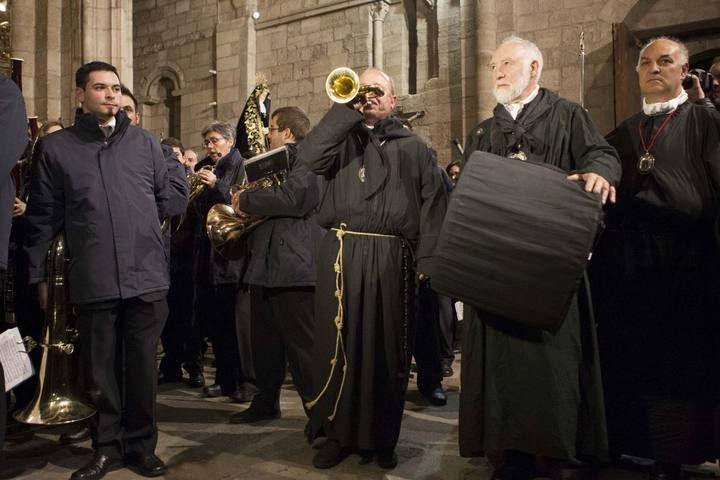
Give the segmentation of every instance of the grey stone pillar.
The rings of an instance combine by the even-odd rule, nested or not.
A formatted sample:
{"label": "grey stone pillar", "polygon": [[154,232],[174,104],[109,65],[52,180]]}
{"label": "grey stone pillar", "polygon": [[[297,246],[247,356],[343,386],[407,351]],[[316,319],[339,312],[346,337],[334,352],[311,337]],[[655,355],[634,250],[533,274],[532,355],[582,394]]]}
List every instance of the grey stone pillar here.
{"label": "grey stone pillar", "polygon": [[373,45],[372,66],[379,69],[383,69],[383,23],[389,11],[389,2],[385,0],[381,0],[372,4],[370,7],[372,21],[373,25],[372,34]]}
{"label": "grey stone pillar", "polygon": [[475,16],[476,48],[475,52],[476,68],[476,77],[478,121],[491,116],[496,103],[493,93],[493,83],[487,66],[491,59],[497,44],[497,31],[496,0],[475,0]]}

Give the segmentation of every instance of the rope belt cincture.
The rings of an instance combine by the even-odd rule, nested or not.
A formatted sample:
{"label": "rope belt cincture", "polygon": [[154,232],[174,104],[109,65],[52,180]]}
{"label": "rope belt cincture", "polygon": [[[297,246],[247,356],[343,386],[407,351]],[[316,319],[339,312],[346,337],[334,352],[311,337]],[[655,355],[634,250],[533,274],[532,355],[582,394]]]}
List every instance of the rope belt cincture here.
{"label": "rope belt cincture", "polygon": [[385,234],[352,231],[346,230],[347,224],[341,223],[339,227],[330,229],[335,231],[338,239],[338,252],[335,259],[334,266],[334,271],[336,275],[336,284],[335,295],[338,304],[336,316],[334,320],[335,326],[337,331],[334,357],[330,361],[331,369],[324,387],[315,399],[305,403],[306,408],[311,409],[317,404],[324,395],[328,389],[334,376],[339,357],[342,353],[343,364],[342,373],[342,377],[339,390],[335,401],[333,410],[328,419],[332,422],[336,415],[345,384],[348,362],[342,334],[342,330],[344,326],[344,318],[343,299],[344,295],[343,258],[344,235],[352,235],[385,238],[399,238],[398,236]]}

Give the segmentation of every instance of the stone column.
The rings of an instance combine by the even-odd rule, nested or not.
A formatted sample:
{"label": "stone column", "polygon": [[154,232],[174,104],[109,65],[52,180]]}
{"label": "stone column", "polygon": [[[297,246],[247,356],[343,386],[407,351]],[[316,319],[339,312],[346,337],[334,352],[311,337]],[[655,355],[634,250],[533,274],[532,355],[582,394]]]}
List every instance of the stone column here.
{"label": "stone column", "polygon": [[121,81],[129,86],[133,86],[133,63],[132,0],[83,0],[82,4],[83,14],[82,24],[83,38],[83,63],[96,60],[108,62],[116,66],[120,74]]}
{"label": "stone column", "polygon": [[487,68],[496,47],[497,39],[497,28],[496,5],[495,0],[475,0],[475,16],[476,48],[475,52],[476,68],[477,104],[478,121],[492,115],[492,111],[496,104],[493,93],[493,83]]}
{"label": "stone column", "polygon": [[25,101],[27,114],[31,116],[36,115],[36,104],[35,85],[36,69],[35,54],[37,50],[36,41],[36,1],[13,1],[10,5],[11,48],[12,56],[23,59],[22,74],[23,94]]}
{"label": "stone column", "polygon": [[217,117],[232,122],[239,117],[244,103],[255,84],[256,58],[256,38],[253,18],[245,16],[240,18],[218,22],[215,41],[216,45],[216,87]]}
{"label": "stone column", "polygon": [[381,0],[374,3],[370,6],[371,16],[373,24],[373,29],[372,33],[373,37],[373,67],[380,69],[383,69],[383,23],[389,11],[389,2],[386,0]]}

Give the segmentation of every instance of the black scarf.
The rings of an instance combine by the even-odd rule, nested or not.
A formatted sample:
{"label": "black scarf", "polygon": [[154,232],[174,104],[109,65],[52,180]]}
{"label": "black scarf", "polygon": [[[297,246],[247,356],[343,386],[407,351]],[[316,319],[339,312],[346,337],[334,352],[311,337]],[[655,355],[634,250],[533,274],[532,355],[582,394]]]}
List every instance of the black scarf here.
{"label": "black scarf", "polygon": [[382,147],[383,142],[395,139],[414,136],[415,134],[409,129],[404,127],[403,123],[398,119],[394,117],[389,117],[376,123],[373,129],[368,128],[364,126],[361,129],[361,137],[366,139],[363,159],[365,171],[365,198],[368,199],[382,187],[389,174],[389,162]]}
{"label": "black scarf", "polygon": [[507,156],[512,153],[516,153],[521,150],[536,155],[543,155],[547,146],[539,139],[535,137],[530,133],[532,129],[546,114],[560,98],[557,94],[541,87],[537,96],[529,104],[525,105],[515,121],[502,104],[498,104],[493,111],[494,123],[491,132],[491,153],[503,156]]}

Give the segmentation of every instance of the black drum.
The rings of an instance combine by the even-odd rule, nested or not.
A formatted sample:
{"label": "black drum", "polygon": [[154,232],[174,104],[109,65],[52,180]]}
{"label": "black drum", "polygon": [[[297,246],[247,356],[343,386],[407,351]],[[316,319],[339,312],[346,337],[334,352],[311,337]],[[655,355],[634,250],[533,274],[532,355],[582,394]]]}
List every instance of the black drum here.
{"label": "black drum", "polygon": [[469,159],[453,192],[436,249],[434,266],[431,272],[432,285],[435,290],[474,306],[479,309],[520,323],[554,332],[561,326],[581,280],[602,219],[601,195],[584,192],[582,183],[567,180],[568,173],[550,165],[499,156],[483,152],[475,152]]}

